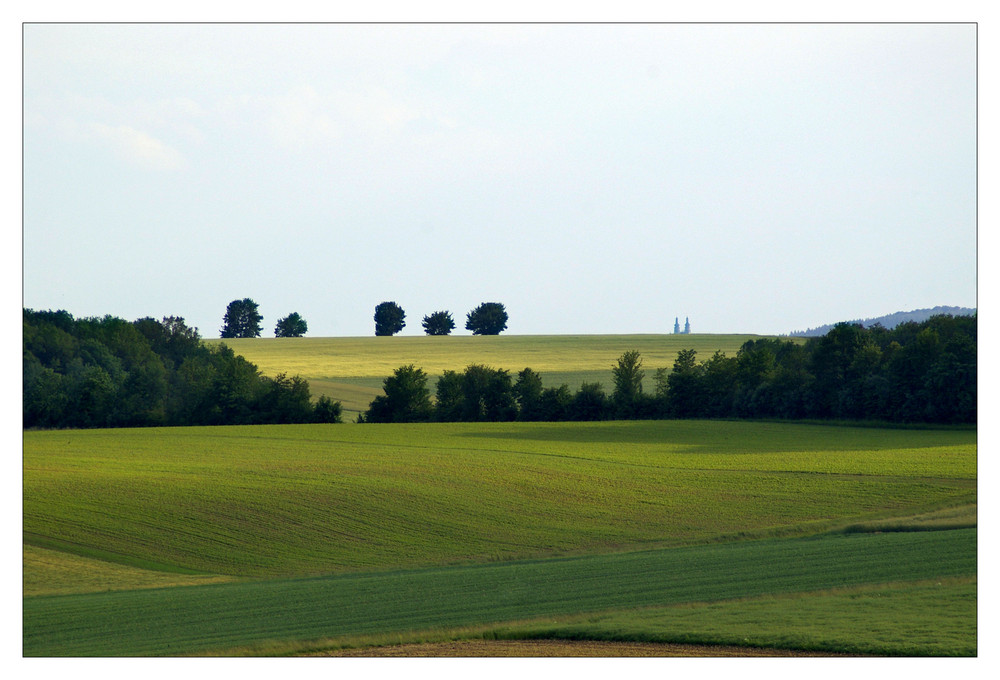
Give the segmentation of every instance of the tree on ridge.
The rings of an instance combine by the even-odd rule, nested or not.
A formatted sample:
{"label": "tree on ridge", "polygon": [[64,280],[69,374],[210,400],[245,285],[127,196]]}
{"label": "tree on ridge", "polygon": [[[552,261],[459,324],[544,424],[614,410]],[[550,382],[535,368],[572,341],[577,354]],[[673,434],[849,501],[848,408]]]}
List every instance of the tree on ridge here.
{"label": "tree on ridge", "polygon": [[386,301],[376,305],[374,317],[376,336],[391,336],[401,331],[405,326],[405,312],[398,304],[392,301]]}
{"label": "tree on ridge", "polygon": [[221,333],[221,338],[250,338],[259,337],[262,328],[260,324],[262,317],[258,312],[258,304],[249,298],[245,298],[241,300],[234,300],[228,305],[224,318],[224,323]]}
{"label": "tree on ridge", "polygon": [[494,302],[484,302],[468,313],[467,318],[466,329],[471,331],[475,335],[497,335],[507,328],[508,315],[502,303]]}

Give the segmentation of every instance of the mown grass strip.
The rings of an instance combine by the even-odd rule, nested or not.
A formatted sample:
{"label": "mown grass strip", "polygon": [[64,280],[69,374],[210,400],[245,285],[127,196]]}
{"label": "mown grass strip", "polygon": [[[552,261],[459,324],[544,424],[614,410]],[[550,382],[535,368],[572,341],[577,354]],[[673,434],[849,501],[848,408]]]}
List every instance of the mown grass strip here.
{"label": "mown grass strip", "polygon": [[500,625],[456,628],[385,635],[349,637],[308,645],[294,644],[242,650],[263,655],[342,656],[460,656],[477,655],[508,656],[533,654],[532,643],[549,642],[560,646],[546,655],[593,656],[591,644],[612,645],[611,655],[646,656],[736,656],[781,655],[974,656],[977,652],[977,578],[971,576],[859,586],[711,602],[700,602],[554,616]]}
{"label": "mown grass strip", "polygon": [[799,593],[729,601],[606,612],[548,624],[529,623],[492,630],[486,635],[502,639],[540,639],[630,641],[707,645],[727,645],[850,654],[924,656],[974,656],[977,652],[977,585],[974,578],[860,587],[826,592]]}
{"label": "mown grass strip", "polygon": [[729,599],[875,583],[976,574],[976,529],[934,532],[835,535],[806,539],[760,541],[586,557],[383,573],[97,594],[25,598],[23,612],[23,653],[27,656],[180,655],[266,643],[494,623],[551,615]]}

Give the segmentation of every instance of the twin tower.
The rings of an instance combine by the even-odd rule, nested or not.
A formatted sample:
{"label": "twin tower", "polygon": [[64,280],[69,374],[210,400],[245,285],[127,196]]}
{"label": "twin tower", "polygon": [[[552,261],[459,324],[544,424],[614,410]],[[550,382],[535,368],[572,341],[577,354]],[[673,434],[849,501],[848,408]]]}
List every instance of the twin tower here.
{"label": "twin tower", "polygon": [[686,317],[685,322],[684,330],[681,331],[678,318],[675,317],[674,331],[672,332],[675,334],[690,334],[690,325],[688,317]]}

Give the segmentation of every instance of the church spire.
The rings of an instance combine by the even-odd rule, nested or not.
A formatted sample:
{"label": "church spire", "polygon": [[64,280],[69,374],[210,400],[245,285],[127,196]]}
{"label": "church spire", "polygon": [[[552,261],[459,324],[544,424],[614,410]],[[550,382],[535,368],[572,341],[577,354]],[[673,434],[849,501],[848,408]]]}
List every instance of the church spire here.
{"label": "church spire", "polygon": [[684,334],[690,334],[690,324],[689,319],[690,318],[686,317],[685,327],[684,330]]}
{"label": "church spire", "polygon": [[680,334],[680,328],[679,321],[677,317],[675,317],[674,331],[674,334]]}

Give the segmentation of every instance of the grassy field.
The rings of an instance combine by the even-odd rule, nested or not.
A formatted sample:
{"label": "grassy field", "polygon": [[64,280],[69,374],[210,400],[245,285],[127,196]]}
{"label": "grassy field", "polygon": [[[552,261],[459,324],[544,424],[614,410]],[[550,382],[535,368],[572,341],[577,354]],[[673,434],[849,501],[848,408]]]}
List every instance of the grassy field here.
{"label": "grassy field", "polygon": [[[320,425],[29,432],[24,433],[24,649],[26,655],[286,653],[356,644],[365,636],[379,643],[504,634],[731,644],[743,635],[754,645],[880,653],[969,654],[975,647],[976,503],[976,432],[740,422],[640,421],[634,422],[380,425]],[[884,586],[901,604],[849,641],[853,608],[845,605],[843,588],[860,588],[859,609]],[[940,629],[942,642],[913,645],[900,627],[936,583],[941,604],[921,625]],[[729,601],[759,599],[753,618],[724,615]],[[829,636],[807,623],[825,608],[832,620]],[[691,606],[704,614],[697,628]]]}
{"label": "grassy field", "polygon": [[583,382],[601,382],[610,393],[612,366],[625,350],[638,350],[642,356],[648,390],[653,388],[652,377],[656,368],[672,366],[680,349],[696,349],[700,360],[709,359],[717,349],[732,357],[743,343],[760,336],[699,334],[669,335],[568,335],[550,336],[510,335],[488,336],[414,336],[347,338],[270,338],[210,340],[209,344],[224,343],[256,365],[268,376],[283,372],[308,378],[314,396],[325,395],[342,402],[346,412],[352,416],[365,409],[373,398],[381,392],[382,380],[401,365],[413,364],[435,378],[447,370],[461,371],[470,364],[481,364],[516,372],[528,367],[540,373],[545,385],[556,387],[565,383],[575,392]]}
{"label": "grassy field", "polygon": [[[669,605],[714,602],[886,582],[954,578],[975,572],[975,529],[955,531],[844,535],[804,539],[758,541],[570,558],[313,578],[30,598],[24,601],[24,653],[79,656],[195,653],[216,650],[298,651],[328,644],[339,636],[410,634],[428,629],[498,623],[537,617],[595,612],[596,616],[581,623],[524,627],[523,637],[591,637],[600,630],[605,640],[616,629],[620,637],[672,642],[713,642],[741,630],[749,645],[777,643],[753,625],[754,609],[720,605],[726,613],[717,617],[694,616],[706,629],[685,625],[685,611]],[[776,623],[783,607],[764,600],[760,617]],[[969,628],[968,607],[944,606],[943,610]],[[836,632],[848,639],[851,622],[827,606],[825,615],[842,621]],[[946,590],[954,605],[968,600],[968,587],[952,586]],[[807,628],[815,611],[800,612],[791,629]],[[966,638],[952,653],[969,653],[970,640]],[[879,613],[874,629],[895,616]],[[846,608],[851,620],[865,615]],[[874,635],[860,638],[863,645],[879,638]],[[908,650],[923,649],[907,638]],[[833,637],[828,648],[842,648]],[[813,636],[821,623],[811,621]]]}
{"label": "grassy field", "polygon": [[971,503],[976,499],[974,432],[911,431],[737,422],[641,421],[625,423],[326,425],[33,432],[25,433],[24,530],[27,542],[141,567],[238,576],[285,576],[527,558],[692,543],[742,536],[790,535]]}

